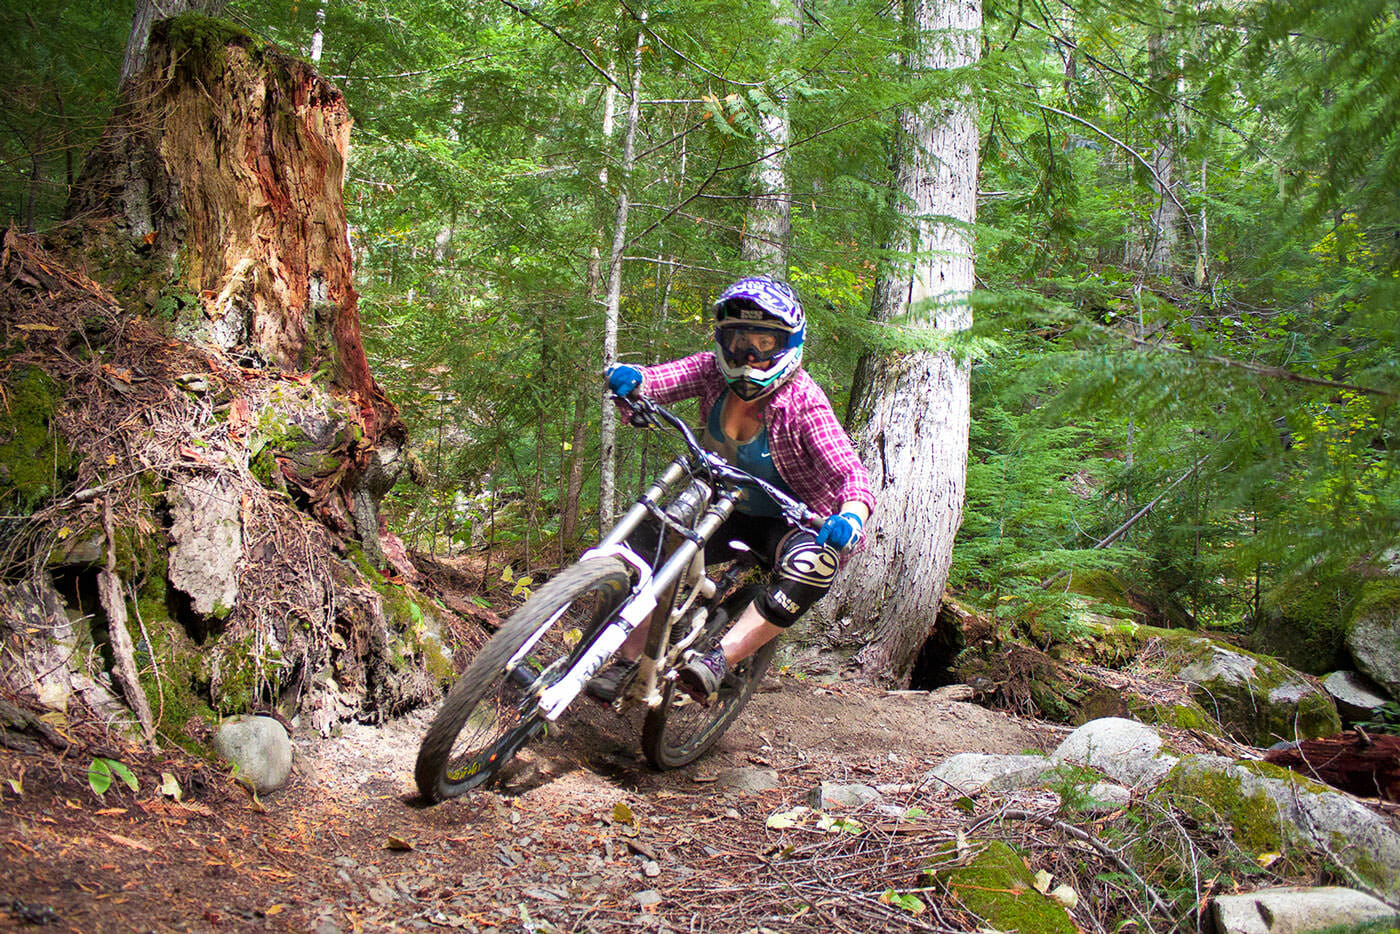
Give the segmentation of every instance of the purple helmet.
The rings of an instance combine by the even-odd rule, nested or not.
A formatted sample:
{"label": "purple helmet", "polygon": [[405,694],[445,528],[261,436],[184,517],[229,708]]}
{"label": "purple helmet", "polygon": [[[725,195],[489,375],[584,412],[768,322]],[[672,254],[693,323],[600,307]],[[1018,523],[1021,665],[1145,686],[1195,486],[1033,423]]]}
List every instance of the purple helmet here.
{"label": "purple helmet", "polygon": [[789,285],[767,276],[745,277],[730,285],[714,303],[716,322],[715,335],[717,365],[737,397],[750,401],[762,398],[774,392],[801,367],[805,334],[805,314],[797,295]]}

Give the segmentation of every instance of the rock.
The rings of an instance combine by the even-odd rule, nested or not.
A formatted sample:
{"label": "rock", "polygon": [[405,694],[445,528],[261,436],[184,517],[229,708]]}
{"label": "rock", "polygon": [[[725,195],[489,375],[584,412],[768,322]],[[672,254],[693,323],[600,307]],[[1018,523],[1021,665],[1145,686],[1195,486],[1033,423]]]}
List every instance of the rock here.
{"label": "rock", "polygon": [[1340,887],[1276,887],[1245,894],[1217,897],[1212,904],[1209,912],[1216,934],[1298,934],[1397,919],[1397,913],[1379,900],[1362,892]]}
{"label": "rock", "polygon": [[183,484],[173,484],[167,496],[171,504],[172,524],[170,532],[172,543],[169,555],[168,578],[171,585],[189,596],[193,611],[207,617],[226,618],[232,610],[238,597],[237,567],[242,557],[241,522],[239,512],[240,498],[219,484],[217,478],[194,478]]}
{"label": "rock", "polygon": [[1279,739],[1291,740],[1335,735],[1341,728],[1340,719],[1329,697],[1300,673],[1272,658],[1247,652],[1208,639],[1197,638],[1180,642],[1193,658],[1176,676],[1190,686],[1191,695],[1208,711],[1213,713],[1225,729],[1240,740],[1263,747]]}
{"label": "rock", "polygon": [[1090,767],[1129,787],[1154,787],[1164,779],[1178,760],[1161,752],[1162,740],[1154,730],[1135,721],[1119,718],[1102,718],[1085,724],[1072,732],[1049,757],[1054,766],[1065,763]]}
{"label": "rock", "polygon": [[824,781],[809,793],[809,799],[815,809],[822,810],[834,807],[839,808],[855,808],[869,803],[882,801],[883,797],[876,788],[865,784],[841,784]]}
{"label": "rock", "polygon": [[235,767],[235,777],[259,794],[270,792],[282,787],[290,774],[292,762],[292,748],[284,727],[276,719],[260,716],[236,716],[226,720],[218,727],[213,742],[213,748],[218,755]]}
{"label": "rock", "polygon": [[1110,782],[1097,782],[1084,791],[1086,802],[1081,808],[1083,812],[1091,814],[1109,813],[1129,806],[1132,801],[1132,794],[1130,790],[1118,784]]}
{"label": "rock", "polygon": [[1026,787],[1036,784],[1042,774],[1054,768],[1054,764],[1046,756],[1024,755],[998,755],[974,753],[959,753],[937,764],[926,776],[926,781],[935,791],[939,788],[950,788],[963,795],[973,795],[983,790],[1000,791]]}
{"label": "rock", "polygon": [[1220,756],[1196,755],[1183,758],[1160,790],[1183,810],[1203,820],[1222,823],[1249,852],[1282,851],[1292,845],[1339,863],[1385,898],[1400,898],[1400,834],[1387,820],[1351,797],[1276,766],[1261,762],[1240,762]]}
{"label": "rock", "polygon": [[1349,723],[1369,720],[1388,699],[1377,684],[1365,675],[1354,671],[1333,671],[1322,679],[1322,688],[1331,696],[1342,718]]}
{"label": "rock", "polygon": [[662,902],[662,897],[660,893],[653,889],[648,889],[635,893],[633,896],[639,907],[643,909],[653,908]]}
{"label": "rock", "polygon": [[744,793],[755,793],[772,790],[779,787],[778,772],[773,769],[743,768],[722,769],[718,774],[716,780],[717,788]]}
{"label": "rock", "polygon": [[1369,583],[1360,601],[1347,630],[1346,643],[1358,668],[1376,682],[1394,699],[1400,700],[1400,594],[1392,580]]}

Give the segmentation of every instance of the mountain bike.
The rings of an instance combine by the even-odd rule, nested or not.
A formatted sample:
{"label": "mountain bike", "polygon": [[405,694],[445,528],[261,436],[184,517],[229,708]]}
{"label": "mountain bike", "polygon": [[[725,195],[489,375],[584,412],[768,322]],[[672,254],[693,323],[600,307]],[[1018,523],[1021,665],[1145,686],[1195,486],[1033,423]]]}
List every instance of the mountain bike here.
{"label": "mountain bike", "polygon": [[483,647],[445,699],[420,746],[414,773],[418,789],[426,801],[440,801],[488,784],[517,752],[559,718],[638,626],[649,623],[646,643],[635,677],[612,704],[620,712],[639,704],[646,708],[641,744],[649,765],[661,770],[683,767],[703,755],[733,723],[760,683],[777,646],[774,640],[732,668],[708,703],[693,699],[675,683],[681,667],[718,644],[733,618],[753,600],[762,586],[753,580],[758,559],[749,551],[712,574],[706,569],[704,548],[750,487],[768,492],[790,524],[816,529],[822,518],[772,484],[735,467],[703,447],[685,421],[654,401],[635,395],[627,399],[633,425],[662,429],[678,438],[683,449],[602,540],[543,586],[513,613]]}

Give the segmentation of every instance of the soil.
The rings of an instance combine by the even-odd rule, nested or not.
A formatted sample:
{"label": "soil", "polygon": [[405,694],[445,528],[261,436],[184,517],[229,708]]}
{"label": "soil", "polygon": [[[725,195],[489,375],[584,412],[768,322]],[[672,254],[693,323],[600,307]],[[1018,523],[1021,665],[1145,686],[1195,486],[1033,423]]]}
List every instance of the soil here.
{"label": "soil", "polygon": [[[976,930],[972,919],[904,913],[877,900],[886,886],[918,885],[918,855],[954,835],[962,804],[924,779],[930,766],[954,752],[1016,753],[1053,747],[1064,730],[920,693],[888,693],[845,683],[823,684],[786,675],[772,676],[716,749],[690,767],[666,773],[650,772],[638,752],[639,723],[586,703],[555,736],[522,752],[499,787],[426,808],[417,799],[410,770],[432,710],[376,726],[352,724],[331,740],[296,734],[294,777],[282,791],[258,801],[211,764],[177,752],[151,756],[129,747],[106,752],[132,766],[140,785],[134,794],[117,782],[100,800],[87,785],[87,769],[100,735],[61,754],[46,746],[0,755],[0,930],[45,925],[72,931],[188,931],[247,930],[335,932],[407,930],[544,931]],[[854,821],[839,840],[800,817],[796,828],[770,829],[767,819],[807,804],[822,781],[876,786],[883,802],[827,811]],[[732,784],[735,777],[766,773],[774,788],[745,792]],[[182,802],[158,794],[162,772],[174,774],[184,791]],[[825,861],[831,878],[811,870]]]}

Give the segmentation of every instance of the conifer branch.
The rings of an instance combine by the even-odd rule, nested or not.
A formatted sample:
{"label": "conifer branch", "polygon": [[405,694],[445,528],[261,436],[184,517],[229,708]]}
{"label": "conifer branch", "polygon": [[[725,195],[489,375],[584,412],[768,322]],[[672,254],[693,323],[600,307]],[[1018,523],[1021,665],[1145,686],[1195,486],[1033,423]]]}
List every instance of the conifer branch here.
{"label": "conifer branch", "polygon": [[1370,387],[1301,374],[1281,366],[1258,364],[1214,354],[1195,355],[1188,350],[1150,341],[1130,335],[1126,335],[1134,345],[1184,355],[1215,364],[1243,370],[1259,376],[1327,388],[1350,391],[1385,399],[1395,399],[1400,396],[1396,391]]}
{"label": "conifer branch", "polygon": [[500,0],[504,4],[551,33],[558,39],[579,54],[587,64],[600,74],[610,84],[625,95],[629,93],[628,89],[622,87],[610,73],[591,58],[585,50],[565,37],[553,26],[541,20],[533,14],[510,0]]}

